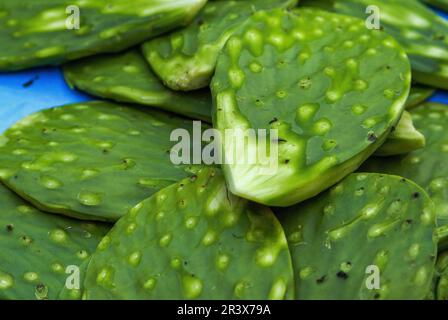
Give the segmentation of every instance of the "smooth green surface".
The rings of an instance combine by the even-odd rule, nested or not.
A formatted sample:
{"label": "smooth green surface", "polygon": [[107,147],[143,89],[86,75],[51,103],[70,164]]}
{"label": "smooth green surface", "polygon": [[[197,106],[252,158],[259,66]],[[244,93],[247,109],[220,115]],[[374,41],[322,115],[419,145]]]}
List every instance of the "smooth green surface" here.
{"label": "smooth green surface", "polygon": [[108,235],[100,243],[88,267],[84,295],[85,299],[273,299],[293,299],[293,272],[287,242],[282,228],[270,209],[246,201],[230,194],[226,187],[223,175],[217,169],[205,168],[195,176],[184,180],[161,191],[139,204],[120,220]]}
{"label": "smooth green surface", "polygon": [[123,102],[133,103],[151,106],[193,118],[211,122],[211,98],[209,92],[205,90],[200,92],[180,93],[173,91],[166,87],[162,83],[152,71],[140,53],[135,49],[124,53],[109,55],[101,55],[88,58],[68,64],[64,68],[64,75],[68,83],[73,87],[97,96]]}
{"label": "smooth green surface", "polygon": [[60,290],[66,285],[66,279],[71,275],[66,273],[66,267],[71,266],[79,267],[94,252],[97,245],[110,228],[106,225],[85,222],[50,214],[44,213],[32,207],[0,183],[0,299],[12,299],[31,300],[56,299]]}
{"label": "smooth green surface", "polygon": [[89,102],[81,104],[66,106],[45,110],[26,117],[10,128],[0,139],[0,179],[16,192],[42,209],[83,219],[115,221],[125,214],[131,207],[163,188],[193,174],[194,166],[174,165],[170,158],[171,149],[177,142],[170,142],[171,131],[180,128],[191,130],[193,122],[154,110],[140,109],[104,102]]}
{"label": "smooth green surface", "polygon": [[410,93],[408,99],[406,103],[406,109],[408,110],[413,108],[419,105],[424,102],[434,94],[436,90],[432,88],[428,87],[420,86],[416,85],[412,85]]}
{"label": "smooth green surface", "polygon": [[416,0],[304,0],[303,5],[317,6],[340,13],[358,17],[364,20],[368,20],[372,13],[367,14],[366,9],[370,6],[376,6],[379,10],[379,15],[382,28],[399,42],[408,54],[412,64],[413,74],[413,79],[423,84],[443,89],[448,89],[448,21],[434,12],[423,4]]}
{"label": "smooth green surface", "polygon": [[267,129],[278,130],[278,169],[272,174],[261,174],[262,163],[239,163],[231,157],[232,151],[242,159],[254,146],[247,143],[244,150],[229,138],[223,137],[226,179],[232,192],[242,197],[271,206],[288,206],[313,197],[352,172],[382,144],[392,128],[399,120],[409,93],[411,76],[409,62],[404,52],[395,41],[384,33],[365,29],[363,20],[313,9],[299,9],[294,14],[280,10],[254,13],[252,20],[231,37],[218,59],[218,66],[211,86],[214,102],[213,116],[214,126],[223,133],[228,129]]}
{"label": "smooth green surface", "polygon": [[409,112],[405,111],[402,116],[399,122],[391,133],[387,138],[384,144],[376,151],[374,155],[379,156],[390,156],[404,154],[420,149],[424,147],[426,142],[424,135],[422,133],[415,129],[412,119],[412,117]]}
{"label": "smooth green surface", "polygon": [[448,135],[446,130],[446,126],[448,119],[448,106],[434,103],[426,103],[410,111],[417,129],[424,134],[426,141],[426,147],[402,156],[384,158],[378,158],[372,157],[362,166],[360,170],[364,171],[394,174],[402,176],[414,181],[426,190],[436,205],[436,211],[439,225],[442,226],[448,224],[448,145]]}
{"label": "smooth green surface", "polygon": [[[44,65],[56,65],[68,60],[72,60],[91,55],[104,52],[118,52],[172,29],[189,23],[203,6],[207,0],[136,0],[132,1],[120,0],[48,0],[44,1],[30,0],[23,0],[13,1],[5,0],[0,3],[0,42],[2,46],[0,53],[0,71],[22,69]],[[79,29],[74,28],[74,23],[73,9],[79,9]]]}
{"label": "smooth green surface", "polygon": [[152,68],[167,86],[175,90],[192,90],[208,86],[216,65],[217,56],[233,32],[237,29],[257,10],[291,7],[296,4],[298,0],[253,0],[249,1],[215,1],[208,3],[197,17],[188,27],[164,36],[151,40],[143,45],[143,51]]}
{"label": "smooth green surface", "polygon": [[[278,210],[278,216],[285,230],[293,260],[296,285],[296,298],[300,300],[319,299],[329,300],[400,299],[418,300],[424,298],[429,291],[433,276],[437,249],[436,241],[433,237],[435,226],[435,217],[434,206],[425,191],[411,181],[395,176],[359,173],[351,175],[335,186],[317,197],[297,206]],[[370,278],[372,270],[366,271],[369,266],[375,266],[379,272],[379,290],[366,285],[372,283]]]}

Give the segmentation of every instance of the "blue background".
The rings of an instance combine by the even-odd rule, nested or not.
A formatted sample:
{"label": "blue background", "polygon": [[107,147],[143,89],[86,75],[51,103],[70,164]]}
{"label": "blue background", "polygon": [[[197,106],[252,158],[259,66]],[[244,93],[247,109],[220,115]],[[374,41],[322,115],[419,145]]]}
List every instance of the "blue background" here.
{"label": "blue background", "polygon": [[[65,82],[60,68],[53,67],[51,68],[41,68],[13,73],[6,73],[0,74],[0,132],[4,131],[11,125],[23,117],[29,114],[39,110],[67,104],[81,102],[96,99],[92,97],[75,90],[70,89]],[[431,101],[448,103],[448,91],[438,91],[431,99]],[[443,17],[448,18],[448,14],[439,12]],[[30,86],[23,86],[32,80],[33,82]]]}

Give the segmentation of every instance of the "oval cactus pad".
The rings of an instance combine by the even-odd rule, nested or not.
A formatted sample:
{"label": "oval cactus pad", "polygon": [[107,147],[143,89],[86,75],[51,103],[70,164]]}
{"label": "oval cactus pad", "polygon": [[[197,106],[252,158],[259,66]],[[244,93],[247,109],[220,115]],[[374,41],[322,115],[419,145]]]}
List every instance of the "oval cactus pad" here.
{"label": "oval cactus pad", "polygon": [[448,163],[448,134],[446,130],[446,125],[448,121],[448,105],[433,103],[426,103],[410,111],[416,128],[423,133],[426,139],[426,146],[423,148],[402,156],[384,158],[370,158],[362,167],[362,171],[387,173],[399,175],[405,177],[414,181],[426,189],[429,195],[435,203],[438,222],[439,226],[448,225],[448,169],[446,164]]}
{"label": "oval cactus pad", "polygon": [[437,247],[434,237],[435,223],[434,207],[428,195],[419,187],[412,182],[399,177],[377,174],[352,174],[328,191],[298,206],[281,209],[278,215],[287,235],[296,277],[296,297],[300,299],[423,299],[429,291],[434,273]]}
{"label": "oval cactus pad", "polygon": [[[238,195],[260,203],[275,206],[288,206],[307,199],[326,189],[354,170],[381,145],[393,126],[399,121],[410,89],[410,65],[405,53],[394,40],[383,32],[366,29],[362,20],[312,9],[300,9],[294,14],[281,10],[256,12],[248,23],[230,38],[218,59],[217,69],[211,86],[214,102],[213,118],[214,126],[222,132],[225,176],[231,191]],[[260,174],[260,164],[234,162],[227,154],[242,156],[251,146],[240,149],[241,143],[229,141],[227,133],[237,130],[276,130],[279,139],[270,142],[278,145],[278,168],[274,174]]]}
{"label": "oval cactus pad", "polygon": [[125,214],[130,208],[159,190],[192,174],[193,166],[174,165],[171,161],[170,150],[177,142],[170,142],[170,134],[176,129],[192,130],[192,122],[164,113],[153,110],[132,108],[105,102],[91,102],[87,103],[48,109],[24,118],[8,130],[0,140],[0,179],[23,197],[44,210],[85,219],[115,221]]}
{"label": "oval cactus pad", "polygon": [[120,220],[107,236],[102,240],[92,258],[87,270],[84,297],[88,299],[293,299],[293,272],[286,239],[282,228],[270,209],[231,195],[226,188],[224,178],[220,171],[210,168],[203,168],[197,175],[184,180],[161,191],[139,204]]}
{"label": "oval cactus pad", "polygon": [[149,41],[143,45],[143,51],[152,68],[167,86],[175,90],[192,90],[208,86],[214,71],[218,54],[232,33],[251,16],[255,10],[292,7],[298,0],[266,0],[234,1],[220,0],[208,3],[197,17],[188,27],[172,33]]}
{"label": "oval cactus pad", "polygon": [[1,1],[0,6],[0,41],[2,48],[0,55],[0,70],[14,70],[43,65],[52,65],[102,52],[118,52],[176,27],[189,23],[203,6],[207,0],[135,0],[131,2],[124,0],[53,0],[47,1],[21,0],[19,1]]}
{"label": "oval cactus pad", "polygon": [[[31,300],[56,299],[61,289],[65,286],[70,273],[65,272],[71,268],[80,268],[84,261],[89,258],[102,238],[110,230],[108,225],[89,223],[41,212],[31,206],[1,184],[0,185],[0,245],[1,249],[0,268],[0,299],[20,299]],[[68,281],[75,286],[81,285],[74,282]]]}
{"label": "oval cactus pad", "polygon": [[136,50],[131,50],[125,53],[95,56],[71,63],[64,67],[64,76],[70,85],[88,93],[104,98],[115,100],[121,102],[134,103],[151,106],[190,117],[211,122],[211,98],[209,92],[204,91],[187,93],[179,93],[166,88],[152,71],[140,53]]}

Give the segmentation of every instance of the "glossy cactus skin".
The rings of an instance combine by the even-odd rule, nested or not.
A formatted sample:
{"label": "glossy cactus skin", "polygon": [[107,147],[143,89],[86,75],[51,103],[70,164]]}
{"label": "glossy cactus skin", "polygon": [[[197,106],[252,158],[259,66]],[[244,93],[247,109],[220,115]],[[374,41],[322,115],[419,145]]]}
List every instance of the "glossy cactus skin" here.
{"label": "glossy cactus skin", "polygon": [[204,168],[197,175],[166,188],[139,204],[120,220],[107,236],[100,243],[88,267],[84,295],[85,299],[287,299],[293,298],[293,274],[291,260],[286,239],[282,228],[270,209],[233,196],[226,188],[224,177],[218,169]]}
{"label": "glossy cactus skin", "polygon": [[[278,216],[285,230],[292,256],[296,282],[296,299],[423,299],[429,290],[434,270],[437,247],[434,237],[435,221],[434,206],[425,191],[411,181],[395,176],[359,173],[350,175],[337,185],[315,198],[294,207],[279,209]],[[379,289],[368,287],[366,282],[371,283],[368,278],[372,271],[365,271],[370,266],[377,266],[379,273]]]}
{"label": "glossy cactus skin", "polygon": [[419,105],[424,102],[434,94],[436,90],[432,88],[421,86],[412,85],[408,99],[406,103],[406,109],[409,110]]}
{"label": "glossy cactus skin", "polygon": [[[139,0],[130,2],[123,0],[61,0],[39,1],[23,0],[19,1],[3,1],[0,5],[0,41],[2,48],[0,55],[0,71],[21,69],[44,65],[53,65],[91,55],[104,52],[118,52],[164,32],[189,23],[203,6],[207,0]],[[73,29],[72,13],[74,8],[79,8],[79,29]]]}
{"label": "glossy cactus skin", "polygon": [[304,0],[304,5],[317,6],[343,14],[355,16],[365,20],[370,15],[365,13],[368,6],[377,6],[380,10],[380,16],[381,26],[401,44],[407,53],[411,61],[413,70],[413,79],[420,83],[443,89],[448,89],[448,36],[448,22],[423,4],[416,0]]}
{"label": "glossy cactus skin", "polygon": [[66,271],[67,266],[80,266],[94,252],[97,245],[110,228],[108,225],[89,223],[44,213],[32,207],[0,183],[0,245],[1,249],[0,268],[0,299],[22,299],[26,300],[45,299],[56,299],[60,290],[65,286],[66,280],[69,275]]}
{"label": "glossy cactus skin", "polygon": [[448,163],[448,148],[447,141],[448,137],[445,129],[448,118],[448,106],[435,103],[426,103],[410,111],[417,129],[423,133],[426,138],[426,146],[423,148],[402,156],[384,158],[377,158],[373,157],[366,161],[361,168],[362,171],[379,172],[399,175],[414,181],[426,190],[436,205],[436,210],[439,226],[448,225],[448,168],[446,164]]}
{"label": "glossy cactus skin", "polygon": [[388,137],[385,143],[376,151],[374,155],[379,156],[388,156],[404,154],[420,149],[424,147],[426,142],[424,135],[422,133],[415,129],[412,119],[411,115],[405,110],[400,120],[391,133]]}
{"label": "glossy cactus skin", "polygon": [[193,174],[194,166],[174,165],[170,158],[171,148],[178,142],[170,142],[170,135],[173,130],[179,128],[190,130],[192,126],[191,121],[154,110],[132,108],[106,102],[90,102],[88,103],[66,106],[41,111],[25,118],[10,128],[0,140],[0,179],[16,192],[43,210],[84,219],[115,221],[125,214],[131,207],[163,188]]}
{"label": "glossy cactus skin", "polygon": [[[278,130],[278,168],[274,175],[259,175],[260,164],[242,164],[227,158],[223,167],[230,190],[240,196],[269,206],[288,206],[313,197],[352,172],[382,144],[392,128],[400,119],[410,88],[410,65],[405,53],[392,38],[383,33],[365,29],[363,20],[312,9],[300,9],[294,14],[279,10],[255,13],[247,24],[231,37],[219,57],[217,68],[212,84],[214,127],[223,132],[228,129],[269,129]],[[224,158],[232,150],[240,156],[244,151],[224,136],[223,147]]]}
{"label": "glossy cactus skin", "polygon": [[152,71],[138,50],[134,49],[127,52],[118,54],[97,56],[70,63],[64,67],[64,74],[67,81],[71,86],[100,97],[115,100],[121,102],[134,103],[151,106],[192,118],[211,122],[211,98],[209,93],[205,91],[186,93],[179,93],[166,88]]}
{"label": "glossy cactus skin", "polygon": [[208,86],[216,65],[216,60],[219,52],[233,32],[252,15],[255,10],[271,9],[278,7],[293,7],[298,0],[254,0],[252,1],[214,1],[207,4],[202,11],[188,27],[172,33],[149,41],[142,47],[146,58],[155,72],[167,86],[175,90],[192,90]]}

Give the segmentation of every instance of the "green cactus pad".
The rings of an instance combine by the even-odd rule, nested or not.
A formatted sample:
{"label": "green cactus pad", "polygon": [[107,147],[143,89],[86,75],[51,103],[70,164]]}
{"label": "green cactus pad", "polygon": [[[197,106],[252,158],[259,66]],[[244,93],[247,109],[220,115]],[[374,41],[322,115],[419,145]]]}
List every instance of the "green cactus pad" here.
{"label": "green cactus pad", "polygon": [[285,235],[278,221],[270,209],[231,195],[226,188],[224,179],[219,170],[204,168],[197,175],[162,190],[150,198],[139,204],[120,220],[108,235],[101,241],[88,267],[85,283],[84,298],[89,299],[289,299],[293,298],[293,274],[291,260]]}
{"label": "green cactus pad", "polygon": [[421,86],[417,86],[413,85],[411,88],[410,93],[408,99],[406,103],[406,109],[409,110],[419,105],[424,102],[434,94],[436,90],[432,88]]}
{"label": "green cactus pad", "polygon": [[[310,299],[423,299],[429,291],[434,271],[437,248],[433,235],[435,227],[435,216],[434,207],[426,192],[412,182],[399,177],[376,174],[352,174],[328,191],[300,205],[279,210],[278,215],[286,233],[293,261],[296,279],[296,298],[305,300]],[[372,269],[379,277],[379,289],[375,289],[372,274]]]}
{"label": "green cactus pad", "polygon": [[426,139],[426,145],[423,149],[417,150],[406,155],[394,157],[382,158],[371,157],[361,168],[361,171],[388,173],[402,176],[414,181],[425,189],[433,200],[436,206],[436,210],[439,226],[448,225],[448,134],[446,130],[446,126],[448,119],[448,106],[435,103],[426,103],[410,111],[417,129],[423,133]]}
{"label": "green cactus pad", "polygon": [[388,156],[404,154],[423,148],[425,145],[425,138],[422,133],[415,129],[412,119],[412,117],[409,112],[405,111],[402,116],[399,122],[395,128],[388,137],[386,141],[375,153],[376,156]]}
{"label": "green cactus pad", "polygon": [[135,49],[124,53],[111,55],[102,55],[88,58],[68,64],[64,68],[64,74],[66,79],[71,86],[103,98],[108,98],[121,102],[134,103],[156,107],[196,119],[211,122],[211,98],[209,92],[204,91],[191,93],[179,93],[166,88],[151,70],[141,54]]}
{"label": "green cactus pad", "polygon": [[411,61],[413,70],[413,79],[423,84],[443,89],[448,89],[448,22],[423,4],[416,0],[305,0],[303,5],[317,6],[343,14],[354,16],[369,21],[371,14],[366,14],[366,9],[370,6],[375,6],[379,9],[380,27],[396,39],[403,47],[407,53]]}
{"label": "green cactus pad", "polygon": [[425,3],[432,6],[437,7],[446,11],[448,11],[448,0],[421,0]]}
{"label": "green cactus pad", "polygon": [[192,90],[208,86],[214,71],[218,54],[234,31],[251,16],[254,11],[279,7],[293,7],[298,0],[253,0],[251,1],[215,1],[208,3],[191,25],[178,31],[149,41],[143,45],[143,52],[154,70],[167,86],[175,90]]}
{"label": "green cactus pad", "polygon": [[[0,6],[0,41],[2,48],[0,55],[0,71],[21,69],[44,65],[56,65],[68,60],[72,60],[102,52],[118,52],[176,27],[188,24],[203,6],[207,0],[138,0],[134,1],[118,0],[51,0],[47,1],[25,0],[18,1],[1,1]],[[74,24],[76,10],[79,10],[79,28]]]}
{"label": "green cactus pad", "polygon": [[25,118],[10,128],[0,139],[0,179],[16,192],[43,210],[84,219],[115,221],[125,214],[131,207],[163,188],[193,174],[196,166],[175,165],[171,162],[170,151],[177,142],[170,142],[170,135],[173,130],[180,128],[191,130],[192,122],[171,115],[153,110],[132,108],[105,102],[91,102],[82,104],[60,107],[41,111]]}
{"label": "green cactus pad", "polygon": [[0,246],[1,250],[0,265],[0,300],[7,299],[22,299],[29,300],[56,299],[59,292],[65,285],[70,273],[66,273],[68,265],[78,267],[91,255],[102,238],[108,231],[110,227],[106,225],[89,223],[44,213],[32,207],[0,183]]}
{"label": "green cactus pad", "polygon": [[[382,32],[367,30],[362,20],[312,9],[301,9],[295,14],[280,10],[268,12],[259,11],[252,16],[251,21],[231,37],[219,57],[216,71],[211,87],[214,101],[213,116],[214,125],[223,135],[224,170],[230,190],[239,196],[272,206],[288,206],[315,196],[353,171],[383,143],[392,128],[399,121],[409,92],[411,76],[409,62],[404,52],[393,39]],[[232,158],[232,154],[242,158],[258,146],[245,144],[245,150],[240,149],[240,142],[227,138],[229,131],[237,133],[236,127],[240,130],[278,130],[278,140],[269,144],[271,150],[274,143],[278,144],[278,168],[274,174],[260,174],[263,165],[259,163],[236,161]]]}

